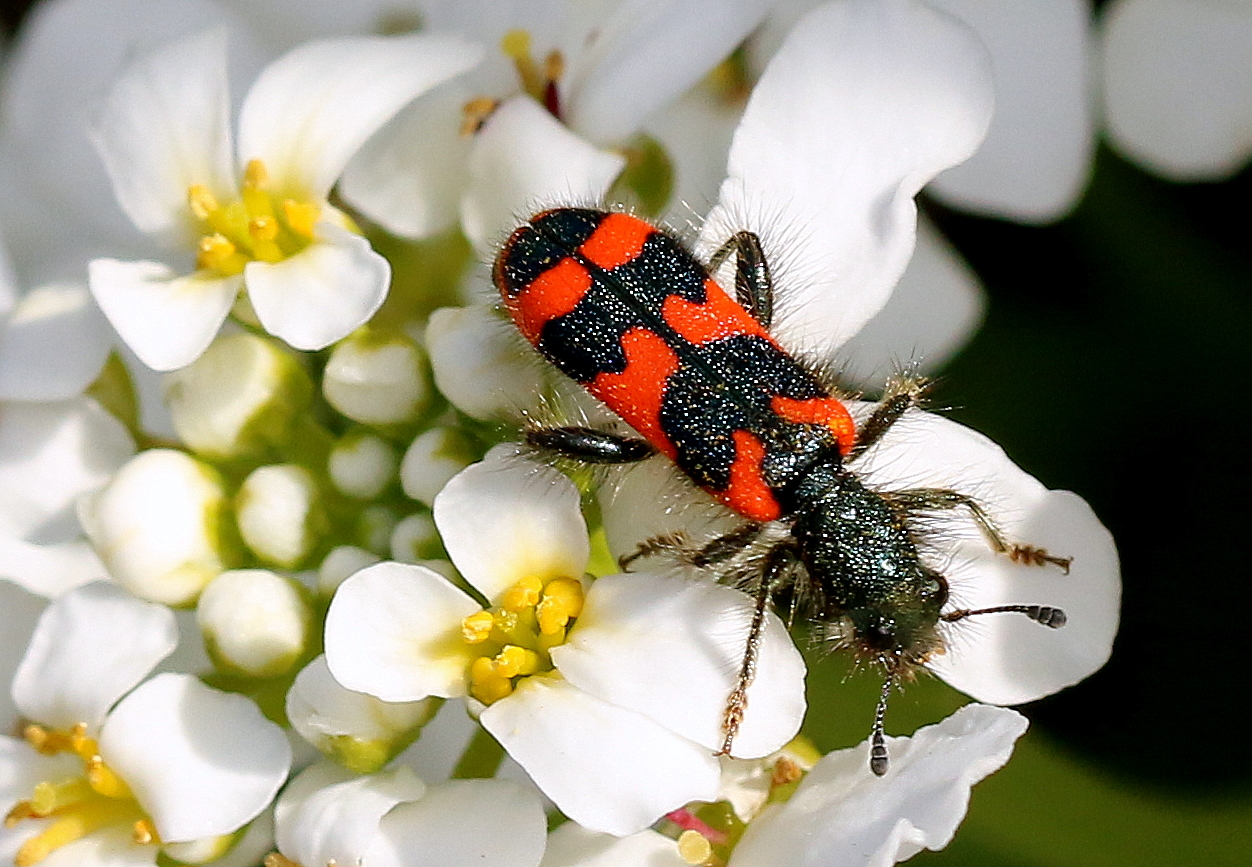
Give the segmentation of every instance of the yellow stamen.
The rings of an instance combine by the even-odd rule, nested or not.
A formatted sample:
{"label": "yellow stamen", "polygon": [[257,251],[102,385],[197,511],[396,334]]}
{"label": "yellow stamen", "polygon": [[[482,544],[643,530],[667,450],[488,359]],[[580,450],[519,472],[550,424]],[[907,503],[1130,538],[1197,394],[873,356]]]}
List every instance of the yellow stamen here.
{"label": "yellow stamen", "polygon": [[217,210],[219,206],[216,199],[206,186],[197,184],[188,188],[188,205],[194,215],[201,220],[207,220],[212,213]]}
{"label": "yellow stamen", "polygon": [[538,604],[536,611],[540,632],[545,635],[553,635],[561,631],[570,621],[581,613],[583,605],[583,590],[580,582],[571,578],[558,578],[551,581],[544,587],[543,598]]}
{"label": "yellow stamen", "polygon": [[462,619],[462,636],[464,641],[471,644],[481,643],[488,638],[495,624],[495,619],[490,611],[481,610]]}
{"label": "yellow stamen", "polygon": [[506,610],[516,612],[534,606],[539,602],[544,583],[538,578],[529,576],[520,580],[502,594],[500,605]]}
{"label": "yellow stamen", "polygon": [[285,199],[281,205],[283,217],[291,231],[306,238],[312,238],[314,234],[314,228],[320,216],[320,207],[315,203],[310,201],[302,202],[291,199]]}
{"label": "yellow stamen", "polygon": [[564,70],[564,61],[562,53],[558,50],[554,50],[549,53],[545,59],[544,70],[544,75],[547,82],[553,82],[557,81],[562,77]]}
{"label": "yellow stamen", "polygon": [[498,101],[488,97],[477,97],[466,102],[462,109],[463,117],[460,133],[464,138],[470,136],[478,131],[498,106]]}
{"label": "yellow stamen", "polygon": [[269,185],[269,177],[268,172],[263,161],[259,159],[252,159],[246,164],[243,175],[243,181],[245,188],[258,189],[263,189]]}
{"label": "yellow stamen", "polygon": [[277,237],[279,229],[278,222],[274,217],[267,215],[255,216],[249,221],[248,230],[250,236],[257,241],[271,242]]}
{"label": "yellow stamen", "polygon": [[122,802],[105,799],[84,802],[46,826],[40,833],[28,839],[19,849],[14,859],[15,867],[30,867],[42,860],[58,848],[81,838],[94,831],[117,822],[128,815],[133,815],[138,809],[132,802]]}
{"label": "yellow stamen", "polygon": [[484,704],[489,705],[509,695],[513,690],[512,684],[509,678],[500,676],[497,671],[493,660],[487,657],[479,657],[472,662],[470,672],[470,694]]}
{"label": "yellow stamen", "polygon": [[93,791],[87,780],[77,777],[55,783],[44,781],[37,783],[33,790],[31,800],[26,802],[35,816],[46,817],[55,811],[79,802],[92,795]]}
{"label": "yellow stamen", "polygon": [[509,678],[534,674],[539,668],[540,658],[534,651],[513,645],[505,645],[494,659],[494,668],[496,673],[502,677]]}
{"label": "yellow stamen", "polygon": [[117,799],[128,799],[133,798],[133,794],[124,780],[108,767],[98,755],[93,757],[85,763],[86,778],[92,789],[104,796]]}
{"label": "yellow stamen", "polygon": [[541,94],[545,84],[531,54],[531,38],[529,32],[523,29],[509,30],[501,39],[500,46],[503,53],[512,60],[517,71],[523,90],[533,96]]}
{"label": "yellow stamen", "polygon": [[28,801],[18,801],[7,813],[4,820],[4,826],[8,828],[14,827],[24,819],[42,818],[42,815],[34,810],[32,804]]}
{"label": "yellow stamen", "polygon": [[712,860],[713,854],[712,846],[708,839],[695,830],[688,829],[682,832],[677,841],[678,854],[683,861],[692,865],[703,865],[708,863]]}
{"label": "yellow stamen", "polygon": [[132,836],[133,842],[137,845],[147,845],[159,843],[159,837],[155,827],[151,820],[146,818],[135,821],[132,827]]}
{"label": "yellow stamen", "polygon": [[272,852],[265,856],[263,863],[264,867],[302,867],[299,863],[289,859],[277,852]]}
{"label": "yellow stamen", "polygon": [[242,273],[247,260],[230,240],[220,234],[205,235],[200,239],[197,266],[202,269],[214,271],[226,275]]}

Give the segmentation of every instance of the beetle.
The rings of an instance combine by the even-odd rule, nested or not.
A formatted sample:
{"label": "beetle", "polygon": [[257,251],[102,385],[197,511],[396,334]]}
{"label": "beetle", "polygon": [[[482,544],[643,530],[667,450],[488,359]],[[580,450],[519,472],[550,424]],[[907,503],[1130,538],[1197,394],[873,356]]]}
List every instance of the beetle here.
{"label": "beetle", "polygon": [[[649,539],[621,561],[624,568],[640,556],[670,549],[694,566],[723,569],[752,553],[746,578],[741,569],[734,583],[755,595],[755,606],[735,687],[725,705],[721,754],[729,754],[744,714],[770,600],[789,603],[793,617],[814,624],[829,638],[885,672],[871,735],[870,770],[881,776],[889,767],[883,726],[891,688],[944,647],[939,625],[987,613],[1016,612],[1052,629],[1065,625],[1065,612],[1045,604],[947,610],[948,581],[919,555],[923,514],[963,508],[996,551],[1018,562],[1069,569],[1070,559],[1007,540],[975,498],[946,488],[875,491],[858,476],[854,465],[923,396],[925,382],[905,376],[893,382],[870,415],[858,426],[836,391],[771,337],[774,280],[757,235],[738,231],[704,265],[671,234],[628,213],[565,206],[540,212],[512,233],[495,259],[493,279],[518,330],[547,360],[618,414],[639,437],[583,426],[550,427],[526,432],[528,445],[574,460],[595,464],[630,464],[661,452],[687,477],[744,519],[738,527],[698,548],[673,535]],[[710,275],[734,256],[734,299]]]}

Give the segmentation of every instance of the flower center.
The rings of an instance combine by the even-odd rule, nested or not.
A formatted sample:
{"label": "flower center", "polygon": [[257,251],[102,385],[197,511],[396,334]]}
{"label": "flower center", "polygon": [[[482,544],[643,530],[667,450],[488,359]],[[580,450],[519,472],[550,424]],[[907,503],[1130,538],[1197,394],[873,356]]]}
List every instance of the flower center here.
{"label": "flower center", "polygon": [[532,577],[521,580],[502,593],[499,606],[477,612],[462,620],[462,639],[477,652],[469,666],[469,693],[487,706],[511,694],[521,678],[550,671],[554,668],[549,653],[550,649],[563,643],[575,619],[582,611],[584,595],[581,583],[574,578],[560,577],[545,581]]}
{"label": "flower center", "polygon": [[321,208],[317,202],[277,196],[269,190],[268,173],[262,160],[253,159],[245,167],[239,199],[220,204],[207,187],[197,184],[188,188],[188,206],[200,225],[202,233],[198,246],[197,268],[221,276],[239,275],[249,261],[278,262],[301,251],[311,243]]}
{"label": "flower center", "polygon": [[[551,50],[540,63],[533,57],[531,34],[523,29],[514,29],[505,33],[500,42],[501,51],[514,65],[522,91],[533,98],[558,120],[562,119],[558,82],[564,71],[564,58],[559,50]],[[491,97],[481,96],[468,101],[463,109],[462,135],[470,135],[477,131],[501,102]]]}
{"label": "flower center", "polygon": [[24,738],[36,751],[49,756],[64,753],[76,754],[82,762],[82,775],[36,783],[30,798],[16,803],[5,816],[5,827],[13,827],[26,818],[52,820],[38,833],[24,842],[14,858],[15,867],[27,867],[38,863],[58,848],[103,828],[111,826],[130,826],[135,844],[142,845],[159,843],[155,827],[139,805],[125,782],[102,761],[95,738],[86,736],[86,724],[79,724],[68,732],[51,730],[35,725],[26,726]]}

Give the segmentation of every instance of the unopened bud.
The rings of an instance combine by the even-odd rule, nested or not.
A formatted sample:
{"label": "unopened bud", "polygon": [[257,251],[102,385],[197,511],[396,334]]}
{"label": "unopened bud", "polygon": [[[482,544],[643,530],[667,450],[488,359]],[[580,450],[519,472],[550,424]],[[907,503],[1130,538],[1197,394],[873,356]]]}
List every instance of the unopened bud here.
{"label": "unopened bud", "polygon": [[457,409],[477,419],[494,420],[515,416],[519,408],[519,395],[543,395],[547,389],[544,373],[505,322],[493,314],[489,306],[481,305],[442,308],[431,313],[426,333],[426,342],[437,387]]}
{"label": "unopened bud", "polygon": [[245,569],[224,572],[212,581],[202,593],[197,608],[197,619],[203,633],[207,650],[220,667],[255,677],[277,676],[289,670],[307,649],[312,612],[294,581],[267,570]]}
{"label": "unopened bud", "polygon": [[304,468],[293,464],[263,466],[251,473],[242,483],[236,499],[237,524],[244,541],[253,552],[265,562],[286,569],[294,569],[300,566],[313,549],[325,519],[318,502],[318,489],[312,474]]}
{"label": "unopened bud", "polygon": [[317,576],[317,585],[319,593],[328,599],[343,581],[360,570],[381,560],[379,555],[365,549],[348,545],[341,545],[330,551],[319,566]]}
{"label": "unopened bud", "polygon": [[357,429],[348,433],[333,448],[328,459],[328,472],[335,487],[346,495],[362,500],[371,499],[379,495],[395,475],[398,462],[394,449],[382,438]]}
{"label": "unopened bud", "polygon": [[463,435],[454,429],[445,427],[437,427],[425,432],[415,439],[405,453],[400,466],[400,480],[402,489],[410,497],[431,507],[435,496],[451,478],[476,459],[469,444]]}
{"label": "unopened bud", "polygon": [[395,424],[413,420],[425,407],[431,395],[424,372],[422,351],[414,341],[402,335],[392,335],[384,340],[368,335],[348,337],[335,347],[324,370],[322,388],[326,399],[342,414],[356,421],[367,424]]}
{"label": "unopened bud", "polygon": [[442,548],[439,535],[432,518],[429,514],[417,513],[405,517],[396,524],[390,539],[391,558],[401,562],[412,563],[442,555]]}

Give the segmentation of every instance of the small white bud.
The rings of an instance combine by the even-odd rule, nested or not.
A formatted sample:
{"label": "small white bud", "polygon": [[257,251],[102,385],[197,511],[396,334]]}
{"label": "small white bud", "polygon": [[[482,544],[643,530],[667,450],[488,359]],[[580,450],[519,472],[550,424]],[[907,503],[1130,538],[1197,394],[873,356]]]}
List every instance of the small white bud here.
{"label": "small white bud", "polygon": [[424,374],[422,353],[416,342],[403,335],[390,335],[384,340],[367,334],[348,338],[336,345],[324,370],[322,388],[327,401],[346,417],[365,424],[390,424],[411,421],[424,409],[430,397],[430,390]]}
{"label": "small white bud", "polygon": [[391,559],[401,562],[412,563],[434,556],[440,552],[440,537],[430,514],[415,513],[402,519],[396,525],[391,535],[390,544]]}
{"label": "small white bud", "polygon": [[362,500],[374,498],[382,492],[396,473],[397,459],[394,449],[383,438],[358,430],[350,432],[338,441],[331,451],[328,461],[328,472],[335,487],[346,495]]}
{"label": "small white bud", "polygon": [[358,547],[347,545],[341,545],[330,551],[318,568],[317,581],[318,592],[328,599],[343,581],[360,570],[381,560],[379,555]]}
{"label": "small white bud", "polygon": [[446,427],[437,427],[423,433],[414,440],[404,454],[400,467],[400,480],[402,488],[406,495],[429,506],[433,504],[435,496],[451,478],[475,460],[464,436],[454,429]]}
{"label": "small white bud", "polygon": [[442,308],[431,313],[426,332],[426,344],[436,385],[455,407],[474,418],[492,420],[515,416],[527,401],[548,392],[543,367],[507,323],[495,316],[487,304],[474,306]]}
{"label": "small white bud", "polygon": [[244,569],[223,572],[203,590],[197,608],[197,617],[210,655],[221,667],[255,677],[277,676],[289,670],[306,650],[312,617],[308,604],[294,582],[268,570]]}
{"label": "small white bud", "polygon": [[412,741],[420,727],[430,720],[443,701],[431,698],[410,702],[386,702],[369,695],[344,689],[331,675],[323,656],[318,656],[298,674],[286,700],[287,716],[296,731],[319,750],[357,773],[370,773],[379,769]]}
{"label": "small white bud", "polygon": [[191,449],[212,459],[263,455],[286,440],[291,422],[308,408],[313,385],[292,354],[271,341],[252,333],[235,333],[218,337],[194,363],[165,377],[166,400],[176,432]]}
{"label": "small white bud", "polygon": [[144,450],[122,467],[103,490],[80,501],[80,519],[98,554],[114,579],[140,598],[171,605],[184,605],[193,602],[204,586],[224,569],[221,532],[226,502],[220,478],[211,467],[182,452],[168,449]]}
{"label": "small white bud", "polygon": [[298,465],[285,464],[259,467],[243,481],[236,499],[237,524],[244,541],[255,554],[269,564],[286,569],[296,569],[308,555],[317,540],[317,530],[325,523],[317,503],[318,489],[311,473]]}

